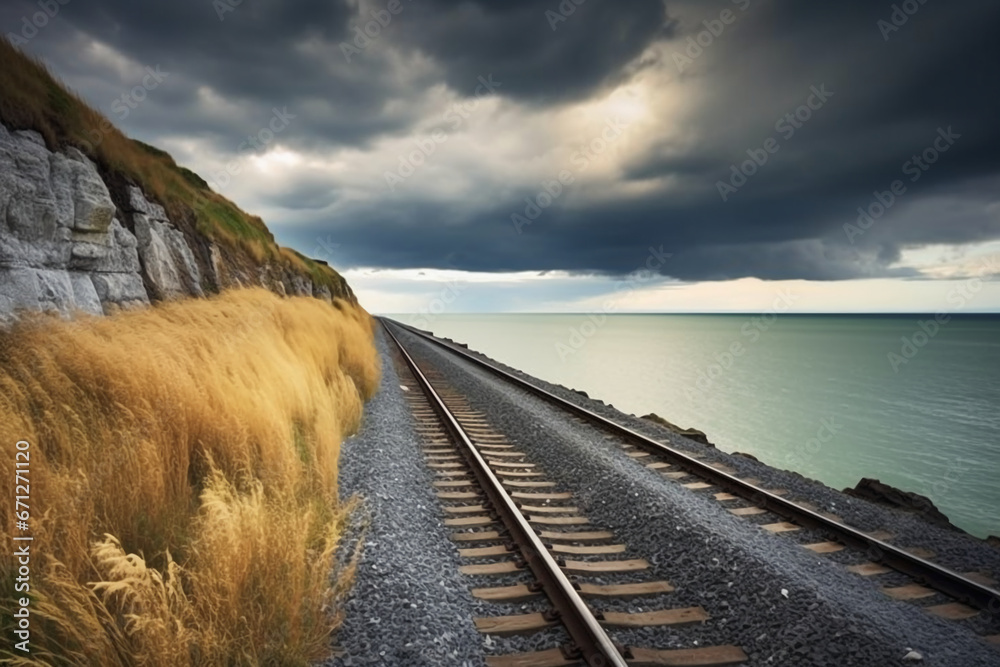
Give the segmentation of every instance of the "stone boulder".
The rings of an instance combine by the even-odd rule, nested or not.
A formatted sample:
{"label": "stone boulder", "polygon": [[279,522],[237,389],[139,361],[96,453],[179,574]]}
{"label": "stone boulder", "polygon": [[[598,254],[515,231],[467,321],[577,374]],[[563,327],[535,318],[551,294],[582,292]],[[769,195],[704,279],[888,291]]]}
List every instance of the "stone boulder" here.
{"label": "stone boulder", "polygon": [[653,413],[640,417],[643,419],[665,427],[678,434],[707,446],[714,448],[714,444],[710,442],[706,434],[702,431],[692,428],[684,429]]}
{"label": "stone boulder", "polygon": [[901,490],[873,478],[862,478],[854,489],[844,489],[844,493],[851,496],[864,499],[879,504],[917,514],[930,523],[955,530],[961,530],[950,522],[947,516],[940,511],[928,497],[914,493]]}

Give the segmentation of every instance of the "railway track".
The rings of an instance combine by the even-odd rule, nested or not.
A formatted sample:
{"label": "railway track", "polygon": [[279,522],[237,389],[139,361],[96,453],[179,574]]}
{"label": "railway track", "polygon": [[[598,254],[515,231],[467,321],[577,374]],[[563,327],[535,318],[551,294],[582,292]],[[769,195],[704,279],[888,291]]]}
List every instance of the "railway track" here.
{"label": "railway track", "polygon": [[[891,534],[884,532],[868,533],[847,525],[841,518],[787,498],[784,490],[762,488],[757,480],[737,477],[736,471],[723,465],[700,460],[694,455],[658,441],[575,404],[479,358],[463,349],[396,322],[385,326],[392,336],[392,327],[399,327],[449,352],[530,393],[611,435],[636,463],[656,471],[667,480],[680,484],[694,492],[711,494],[714,500],[727,506],[733,515],[751,520],[763,519],[762,528],[773,534],[791,534],[806,528],[824,539],[802,544],[804,548],[821,555],[852,549],[862,551],[867,560],[849,567],[854,574],[865,577],[877,577],[898,571],[910,579],[882,588],[888,596],[898,600],[919,601],[940,595],[947,599],[923,608],[929,613],[947,620],[962,621],[986,614],[990,620],[986,625],[995,633],[1000,613],[1000,596],[995,581],[981,573],[959,573],[931,561],[935,555],[927,550],[902,548],[890,544]],[[990,634],[983,637],[990,644],[1000,645],[1000,635]],[[459,396],[451,396],[453,402],[461,400]]]}
{"label": "railway track", "polygon": [[710,615],[701,607],[644,608],[641,612],[596,611],[590,602],[643,598],[658,601],[675,590],[670,583],[649,576],[650,563],[643,558],[624,557],[627,546],[616,542],[614,533],[592,525],[573,503],[573,493],[563,490],[490,424],[487,416],[471,407],[460,394],[452,390],[433,370],[421,368],[387,326],[405,368],[399,370],[421,438],[426,464],[435,474],[436,493],[463,561],[462,573],[477,581],[500,578],[504,584],[473,587],[472,596],[501,606],[526,600],[548,601],[537,612],[483,616],[475,619],[476,628],[485,635],[500,636],[551,632],[560,627],[565,633],[560,645],[534,651],[490,656],[487,661],[491,667],[554,667],[581,664],[600,666],[651,665],[721,666],[742,664],[748,659],[741,647],[725,645],[669,650],[620,645],[614,639],[615,628],[663,628],[666,632],[679,626],[710,622]]}

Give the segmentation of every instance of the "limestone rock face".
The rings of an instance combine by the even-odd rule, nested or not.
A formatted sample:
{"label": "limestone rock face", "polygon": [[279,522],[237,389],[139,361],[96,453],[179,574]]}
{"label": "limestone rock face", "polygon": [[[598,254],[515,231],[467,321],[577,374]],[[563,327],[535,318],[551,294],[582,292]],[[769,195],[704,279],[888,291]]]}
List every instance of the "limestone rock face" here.
{"label": "limestone rock face", "polygon": [[313,284],[309,279],[301,275],[293,274],[291,277],[292,290],[291,291],[294,295],[299,296],[309,297],[313,296]]}
{"label": "limestone rock face", "polygon": [[148,201],[139,187],[129,187],[129,195],[138,249],[148,281],[155,292],[152,296],[161,299],[170,299],[191,295],[202,296],[201,275],[197,262],[183,234],[169,220],[164,209],[159,205]]}
{"label": "limestone rock face", "polygon": [[33,131],[10,131],[0,123],[0,326],[15,320],[19,311],[49,312],[68,317],[78,312],[101,315],[123,308],[141,307],[153,301],[204,295],[205,290],[213,291],[257,283],[282,295],[315,297],[331,303],[334,297],[353,299],[349,286],[336,289],[314,283],[311,277],[278,263],[257,264],[238,257],[228,259],[220,247],[189,229],[187,234],[169,218],[163,207],[150,200],[139,187],[127,184],[111,193],[95,163],[72,146],[56,152],[49,151],[41,134]]}
{"label": "limestone rock face", "polygon": [[66,316],[78,311],[103,315],[109,308],[147,304],[149,300],[144,290],[105,290],[98,284],[142,284],[136,238],[117,220],[115,204],[95,165],[79,151],[71,148],[62,153],[49,152],[40,134],[29,131],[10,132],[0,124],[0,321],[9,321],[18,310],[52,312]]}
{"label": "limestone rock face", "polygon": [[333,296],[330,288],[324,285],[318,285],[313,287],[313,296],[326,302],[332,304],[333,300]]}

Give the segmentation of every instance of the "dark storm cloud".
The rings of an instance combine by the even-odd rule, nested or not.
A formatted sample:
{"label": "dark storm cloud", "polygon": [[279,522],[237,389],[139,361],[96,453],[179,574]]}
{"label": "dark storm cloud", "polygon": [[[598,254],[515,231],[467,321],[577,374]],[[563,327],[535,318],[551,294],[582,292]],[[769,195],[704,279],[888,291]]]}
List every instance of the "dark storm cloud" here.
{"label": "dark storm cloud", "polygon": [[[901,248],[924,243],[964,243],[1000,237],[1000,222],[995,212],[996,174],[1000,165],[1000,98],[994,92],[1000,48],[992,36],[1000,13],[992,3],[926,3],[886,40],[877,22],[892,15],[891,5],[860,3],[762,3],[704,51],[709,97],[691,130],[700,137],[696,154],[669,156],[655,149],[630,167],[629,178],[640,180],[661,176],[681,177],[692,188],[729,180],[731,165],[748,159],[747,149],[758,151],[767,137],[776,137],[781,149],[724,204],[710,193],[691,210],[682,212],[663,207],[686,232],[693,224],[702,230],[700,245],[745,243],[747,257],[739,259],[739,248],[697,250],[691,254],[705,265],[694,277],[707,277],[720,268],[725,276],[789,277],[833,278],[867,275],[899,257]],[[872,205],[875,191],[886,191],[897,178],[905,183],[906,193],[863,235],[850,238],[843,228],[860,217],[855,209]],[[789,139],[774,130],[776,121],[803,101],[815,85],[825,85],[835,94]],[[910,158],[933,146],[941,129],[962,136],[919,179]],[[797,248],[795,255],[765,253],[748,234],[760,241]],[[954,199],[949,206],[928,207],[925,198]]]}
{"label": "dark storm cloud", "polygon": [[[685,279],[722,279],[740,277],[831,279],[914,274],[906,268],[889,269],[905,248],[934,243],[967,243],[1000,238],[1000,217],[996,213],[997,172],[1000,168],[1000,96],[995,95],[995,63],[1000,62],[1000,50],[992,36],[1000,11],[989,3],[926,4],[886,40],[877,21],[891,18],[892,6],[869,3],[759,3],[750,7],[682,73],[704,85],[705,102],[689,118],[664,118],[664,123],[680,122],[697,140],[695,148],[676,153],[667,143],[652,142],[648,151],[626,168],[625,181],[674,178],[683,192],[661,190],[640,200],[614,201],[580,210],[566,200],[549,209],[520,236],[514,234],[509,214],[523,209],[522,197],[538,194],[531,187],[493,211],[469,213],[465,226],[441,228],[420,221],[439,219],[459,201],[437,210],[392,209],[395,203],[387,200],[379,211],[355,211],[338,231],[361,264],[378,264],[388,244],[398,266],[433,265],[438,247],[454,248],[463,268],[483,270],[557,269],[619,274],[641,267],[649,246],[664,245],[675,254],[663,272]],[[717,183],[731,178],[731,166],[749,159],[747,150],[759,151],[768,137],[775,137],[781,150],[723,202]],[[688,37],[703,29],[699,20],[716,18],[728,2],[681,8],[692,18],[679,26],[666,51],[683,53]],[[907,187],[885,214],[858,235],[858,207],[868,210],[896,179]],[[801,128],[775,122],[805,102],[816,88],[833,93]],[[952,144],[926,172],[909,161],[950,133]],[[388,231],[374,243],[365,240],[373,226]],[[676,67],[670,57],[661,67]]]}
{"label": "dark storm cloud", "polygon": [[504,83],[503,94],[527,101],[548,103],[585,96],[599,86],[618,77],[623,67],[640,54],[652,40],[668,33],[671,27],[662,0],[618,0],[614,2],[593,0],[578,5],[572,0],[520,0],[516,2],[501,0],[456,3],[452,0],[430,0],[415,6],[407,29],[398,35],[402,42],[432,56],[445,66],[445,79],[454,89],[461,90],[478,77],[491,73]]}
{"label": "dark storm cloud", "polygon": [[[135,123],[146,131],[164,134],[175,131],[218,137],[221,150],[260,126],[254,112],[266,113],[272,105],[285,105],[299,112],[298,130],[285,140],[302,147],[360,144],[384,133],[403,133],[417,119],[418,108],[385,111],[387,100],[408,101],[439,81],[424,74],[401,82],[386,66],[387,50],[396,48],[406,59],[429,55],[441,69],[444,82],[465,95],[480,77],[492,73],[504,83],[503,93],[525,99],[558,99],[583,96],[612,79],[664,26],[665,14],[661,0],[628,0],[619,4],[593,2],[581,6],[553,31],[544,11],[558,10],[559,2],[418,2],[399,0],[399,13],[387,13],[389,0],[358,3],[351,0],[184,0],[141,3],[125,0],[103,0],[67,4],[52,31],[61,35],[32,46],[44,57],[77,78],[89,75],[76,54],[94,38],[142,64],[157,64],[176,74],[168,93],[159,96]],[[246,112],[219,117],[198,100],[198,90],[205,85]],[[0,10],[1,24],[9,30],[37,9],[34,2],[20,0]],[[358,29],[379,18],[388,23],[367,43],[358,41]],[[135,84],[124,79],[119,86]]]}
{"label": "dark storm cloud", "polygon": [[[120,0],[98,2],[74,2],[66,6],[46,37],[29,46],[73,79],[105,78],[105,85],[93,83],[100,93],[84,90],[92,102],[114,118],[109,109],[110,91],[124,89],[137,83],[126,76],[107,84],[107,79],[118,74],[111,68],[95,74],[86,69],[92,66],[78,55],[97,39],[137,63],[161,66],[171,74],[170,84],[144,104],[143,113],[134,115],[127,127],[154,135],[187,134],[215,139],[220,150],[232,150],[246,134],[259,130],[275,105],[297,114],[296,131],[286,136],[286,142],[303,146],[357,144],[381,133],[404,131],[414,119],[413,114],[383,111],[387,99],[412,97],[430,82],[419,77],[403,82],[390,77],[376,51],[347,62],[337,45],[350,37],[350,22],[358,11],[344,0],[245,1],[220,15],[212,0],[137,3]],[[18,17],[37,9],[32,2],[19,2],[0,10],[4,26],[14,25]],[[205,88],[237,109],[220,112],[202,98]]]}
{"label": "dark storm cloud", "polygon": [[[421,108],[426,89],[441,83],[466,96],[480,76],[492,75],[504,83],[496,94],[537,111],[598,95],[610,86],[649,69],[669,72],[696,94],[680,116],[663,116],[664,137],[690,137],[684,145],[656,136],[641,137],[645,149],[624,166],[621,185],[649,183],[644,195],[580,205],[572,191],[517,235],[509,217],[540,189],[535,183],[504,184],[505,197],[487,210],[464,199],[434,203],[401,192],[361,204],[343,204],[339,184],[309,178],[286,192],[265,192],[267,203],[298,215],[295,227],[274,227],[280,239],[307,251],[331,235],[341,247],[340,265],[625,273],[641,267],[652,246],[674,254],[662,272],[688,281],[744,277],[834,279],[914,273],[889,267],[908,248],[934,243],[956,244],[1000,238],[997,196],[1000,170],[1000,95],[996,93],[1000,7],[994,2],[928,0],[895,31],[884,28],[893,13],[893,2],[855,2],[588,0],[558,22],[545,12],[559,12],[560,1],[407,0],[378,39],[347,63],[339,44],[353,38],[359,9],[354,2],[246,0],[221,22],[210,0],[140,3],[117,0],[76,1],[64,7],[52,35],[28,47],[71,76],[98,105],[130,81],[106,83],[110,70],[94,71],[74,54],[95,38],[142,64],[160,63],[176,77],[126,127],[151,136],[209,138],[223,151],[233,151],[244,135],[261,127],[275,105],[299,115],[283,142],[308,152],[348,145],[363,148],[382,136],[404,136],[435,111]],[[724,202],[716,184],[773,136],[781,148]],[[907,190],[859,236],[845,228],[898,178]],[[958,138],[916,182],[903,166],[950,129]],[[725,8],[736,20],[688,63],[675,58]],[[775,122],[801,106],[817,88],[833,93],[790,137]],[[401,79],[391,65],[392,53],[406,62],[428,59],[431,65]],[[5,31],[34,5],[23,3],[0,11]],[[204,99],[206,86],[238,110],[221,112]],[[658,58],[648,48],[658,42],[666,47]],[[388,5],[374,0],[363,11]]]}

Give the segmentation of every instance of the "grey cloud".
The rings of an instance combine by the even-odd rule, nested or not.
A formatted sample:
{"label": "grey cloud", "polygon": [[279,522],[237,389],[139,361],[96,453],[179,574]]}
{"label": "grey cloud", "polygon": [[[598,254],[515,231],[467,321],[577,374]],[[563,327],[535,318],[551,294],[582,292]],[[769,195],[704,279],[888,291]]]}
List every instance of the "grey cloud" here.
{"label": "grey cloud", "polygon": [[[420,105],[428,88],[441,84],[469,96],[479,76],[492,75],[503,83],[497,95],[536,111],[599,95],[609,86],[651,69],[670,72],[700,93],[683,116],[662,120],[694,140],[684,147],[650,135],[644,152],[626,165],[621,184],[662,181],[663,187],[646,195],[579,206],[567,195],[518,236],[509,219],[538,185],[517,181],[479,198],[493,206],[462,200],[430,203],[404,191],[362,205],[339,202],[338,184],[308,179],[279,193],[266,188],[261,201],[296,214],[297,226],[275,232],[306,251],[320,238],[335,235],[347,266],[430,267],[482,270],[555,270],[607,274],[627,273],[642,262],[649,246],[663,244],[675,257],[662,271],[685,281],[747,277],[831,280],[877,276],[912,276],[914,271],[896,266],[903,250],[933,243],[956,244],[1000,239],[996,189],[1000,167],[1000,97],[995,93],[1000,6],[988,1],[928,2],[886,41],[876,23],[890,15],[892,2],[802,3],[756,0],[681,73],[670,56],[733,2],[587,1],[553,31],[545,15],[558,1],[410,2],[366,51],[348,65],[337,45],[350,37],[356,10],[350,2],[247,0],[221,23],[206,0],[145,4],[113,0],[68,4],[50,36],[30,45],[100,102],[128,81],[106,84],[111,70],[91,71],[89,61],[75,56],[91,39],[101,40],[140,63],[161,63],[177,77],[125,124],[143,137],[208,138],[221,152],[234,151],[242,136],[259,128],[273,106],[287,106],[300,117],[282,140],[304,151],[367,146],[385,136],[404,136],[434,115]],[[842,228],[902,174],[903,164],[949,126],[963,136],[878,222],[852,243]],[[715,185],[776,131],[775,121],[804,102],[813,86],[825,85],[835,94],[734,194],[724,203]],[[402,80],[391,66],[390,54],[431,63]],[[210,87],[240,111],[222,115],[203,99],[202,88]],[[11,25],[31,3],[15,3],[0,11],[3,26]],[[657,43],[666,55],[656,59],[649,47]]]}

